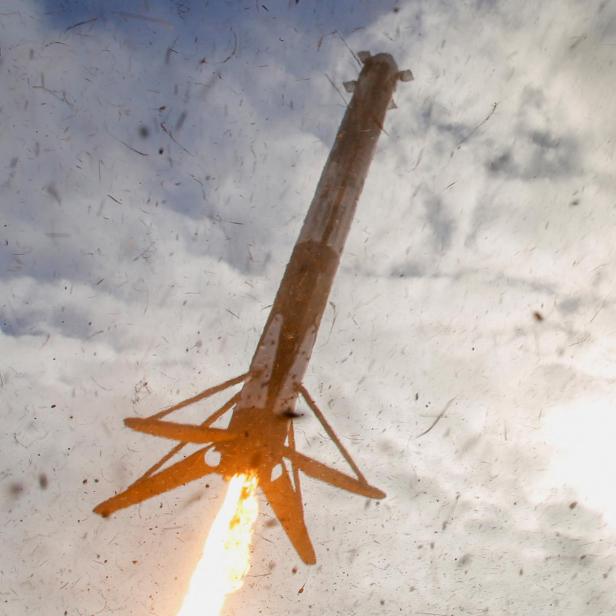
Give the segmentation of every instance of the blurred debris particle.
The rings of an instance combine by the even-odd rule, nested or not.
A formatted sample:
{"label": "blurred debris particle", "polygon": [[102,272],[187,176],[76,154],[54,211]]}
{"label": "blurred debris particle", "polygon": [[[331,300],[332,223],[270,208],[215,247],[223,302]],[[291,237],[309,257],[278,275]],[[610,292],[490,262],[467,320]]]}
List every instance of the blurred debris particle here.
{"label": "blurred debris particle", "polygon": [[426,430],[419,434],[416,438],[417,439],[425,435],[431,431],[442,418],[445,414],[449,407],[455,399],[455,397],[447,402],[445,406],[442,410],[437,416],[432,423]]}
{"label": "blurred debris particle", "polygon": [[228,61],[236,54],[238,46],[238,38],[235,32],[231,28],[231,32],[233,37],[233,47],[230,53],[221,63],[225,63]]}
{"label": "blurred debris particle", "polygon": [[280,413],[280,417],[287,418],[292,418],[290,419],[302,417],[305,415],[302,413],[289,408],[284,410]]}
{"label": "blurred debris particle", "polygon": [[60,206],[62,203],[59,193],[57,189],[53,183],[49,183],[45,188],[46,191]]}
{"label": "blurred debris particle", "polygon": [[186,111],[182,111],[182,112],[178,118],[175,125],[175,131],[179,131],[182,127],[185,121],[187,116],[187,112]]}
{"label": "blurred debris particle", "polygon": [[170,139],[184,151],[188,154],[192,156],[194,155],[190,152],[190,151],[177,141],[173,134],[167,127],[164,122],[160,122],[160,126],[165,133],[170,137]]}
{"label": "blurred debris particle", "polygon": [[15,498],[19,496],[24,492],[24,485],[18,482],[14,482],[9,485],[8,491],[10,495],[11,496]]}
{"label": "blurred debris particle", "polygon": [[174,49],[170,47],[168,47],[166,51],[165,58],[165,64],[169,64],[171,56],[172,52],[173,53],[177,54],[178,52]]}
{"label": "blurred debris particle", "polygon": [[94,17],[89,19],[78,22],[66,28],[65,31],[66,32],[79,27],[86,24],[95,22],[99,18],[95,17]]}
{"label": "blurred debris particle", "polygon": [[159,24],[165,26],[169,28],[173,28],[173,24],[167,20],[163,19],[129,12],[121,11],[111,11],[111,13],[127,19],[131,19],[147,21]]}
{"label": "blurred debris particle", "polygon": [[130,145],[124,141],[116,137],[109,132],[108,133],[112,138],[123,145],[128,149],[144,157],[148,156],[148,154],[144,152],[138,150]]}

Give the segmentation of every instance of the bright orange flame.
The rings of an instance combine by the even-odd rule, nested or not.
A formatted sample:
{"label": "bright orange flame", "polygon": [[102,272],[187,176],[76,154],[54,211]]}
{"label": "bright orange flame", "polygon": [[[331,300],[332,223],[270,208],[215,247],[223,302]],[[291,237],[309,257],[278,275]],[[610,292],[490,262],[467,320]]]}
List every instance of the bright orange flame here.
{"label": "bright orange flame", "polygon": [[233,476],[229,483],[228,492],[207,537],[202,556],[193,574],[188,592],[177,616],[217,616],[221,613],[226,596],[240,588],[249,568],[249,551],[254,524],[258,515],[257,486],[257,477],[252,474],[240,474]]}

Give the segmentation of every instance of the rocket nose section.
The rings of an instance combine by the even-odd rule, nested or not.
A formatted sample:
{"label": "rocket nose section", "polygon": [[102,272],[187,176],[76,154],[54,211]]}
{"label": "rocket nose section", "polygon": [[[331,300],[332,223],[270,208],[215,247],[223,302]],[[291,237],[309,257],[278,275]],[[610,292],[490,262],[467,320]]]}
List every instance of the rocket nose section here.
{"label": "rocket nose section", "polygon": [[358,55],[363,64],[367,67],[379,65],[381,68],[385,68],[392,73],[398,73],[399,71],[397,64],[392,55],[387,53],[379,53],[375,55],[371,55],[369,51],[361,51]]}
{"label": "rocket nose section", "polygon": [[[358,52],[358,56],[363,64],[368,68],[378,66],[379,70],[384,70],[389,74],[396,77],[398,81],[407,82],[414,80],[413,72],[409,69],[399,70],[398,66],[392,55],[387,53],[380,53],[373,56],[367,51]],[[345,82],[349,84],[353,82]]]}

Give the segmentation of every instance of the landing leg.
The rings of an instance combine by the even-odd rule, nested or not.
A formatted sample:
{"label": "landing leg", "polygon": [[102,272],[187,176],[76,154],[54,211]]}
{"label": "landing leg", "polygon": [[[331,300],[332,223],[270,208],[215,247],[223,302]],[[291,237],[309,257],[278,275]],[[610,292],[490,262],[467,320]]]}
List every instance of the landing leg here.
{"label": "landing leg", "polygon": [[151,416],[150,419],[159,419],[179,409],[211,396],[232,386],[242,382],[249,376],[249,372],[228,380],[218,385],[209,388],[190,398],[186,399],[181,402],[160,411],[154,415]]}
{"label": "landing leg", "polygon": [[[150,476],[160,468],[170,459],[188,444],[187,442],[181,442],[176,445],[164,456],[144,473],[137,481],[144,479]],[[213,423],[219,418],[232,408],[239,399],[239,392],[230,399],[219,409],[215,412],[206,420],[200,425],[203,427],[207,427]],[[160,415],[152,415],[152,418],[156,418]]]}
{"label": "landing leg", "polygon": [[325,418],[323,414],[317,405],[303,385],[300,384],[299,391],[306,402],[338,449],[349,465],[355,473],[358,479],[363,483],[367,484],[367,480],[361,472],[349,453],[341,442],[338,437]]}

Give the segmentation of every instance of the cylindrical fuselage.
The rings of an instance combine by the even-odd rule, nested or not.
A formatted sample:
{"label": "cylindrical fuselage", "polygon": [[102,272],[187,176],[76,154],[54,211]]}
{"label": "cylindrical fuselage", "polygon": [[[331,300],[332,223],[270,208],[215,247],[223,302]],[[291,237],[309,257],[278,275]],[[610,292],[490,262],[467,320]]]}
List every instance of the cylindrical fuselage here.
{"label": "cylindrical fuselage", "polygon": [[[267,423],[267,437],[270,447],[276,442],[284,443],[287,427],[284,416],[293,412],[298,392],[314,346],[319,326],[367,173],[399,75],[398,67],[390,54],[379,54],[366,59],[322,174],[250,366],[250,375],[245,383],[229,427],[233,430],[250,428],[251,437],[262,431],[256,424]],[[278,421],[272,422],[272,414]]]}

